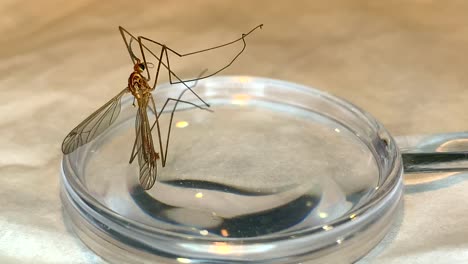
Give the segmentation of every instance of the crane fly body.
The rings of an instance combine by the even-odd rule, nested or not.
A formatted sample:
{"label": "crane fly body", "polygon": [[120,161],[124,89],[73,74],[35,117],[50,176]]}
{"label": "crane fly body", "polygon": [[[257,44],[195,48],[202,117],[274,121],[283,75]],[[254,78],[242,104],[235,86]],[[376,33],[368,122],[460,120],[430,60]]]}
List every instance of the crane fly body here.
{"label": "crane fly body", "polygon": [[[146,190],[151,189],[155,183],[158,175],[158,163],[159,159],[163,168],[166,164],[169,142],[174,114],[178,103],[183,103],[206,111],[210,105],[197,95],[193,89],[198,80],[210,77],[220,72],[230,66],[244,50],[246,46],[245,37],[263,25],[259,25],[246,34],[242,34],[242,37],[228,43],[197,51],[181,54],[163,44],[142,36],[136,37],[120,26],[119,29],[128,51],[133,64],[133,70],[128,79],[128,85],[108,102],[98,109],[83,121],[66,136],[62,144],[62,151],[65,155],[71,153],[81,146],[86,144],[96,138],[116,120],[121,110],[121,98],[126,94],[130,93],[134,98],[134,106],[138,107],[135,122],[135,138],[129,162],[131,163],[138,156],[139,174],[139,181],[142,188]],[[168,53],[181,57],[197,54],[227,46],[240,41],[243,43],[243,47],[228,64],[210,74],[203,75],[205,71],[197,78],[188,80],[183,80],[171,70]],[[152,93],[156,87],[160,71],[163,67],[168,71],[170,84],[182,84],[186,89],[181,92],[178,98],[167,98],[161,109],[157,109]],[[164,145],[161,135],[161,125],[158,119],[170,102],[174,103],[169,120],[166,139]],[[147,65],[153,65],[145,59],[148,54],[156,59],[156,64],[153,85],[149,84],[151,76]],[[186,91],[190,91],[204,106],[180,99]],[[155,127],[158,138],[159,152],[155,151],[153,140],[152,131]],[[143,43],[150,43],[160,47],[159,57]],[[132,48],[133,41],[138,43],[141,58],[135,55]],[[151,126],[147,112],[154,113],[155,120]],[[195,85],[190,87],[185,82],[195,81]],[[174,77],[178,81],[172,81]]]}
{"label": "crane fly body", "polygon": [[[130,74],[128,82],[128,88],[138,104],[138,109],[136,123],[136,140],[135,145],[138,146],[139,154],[140,177],[139,178],[141,186],[145,189],[150,189],[154,184],[157,174],[157,162],[160,158],[159,154],[154,149],[153,141],[147,113],[146,109],[149,107],[149,101],[153,101],[153,112],[157,112],[151,92],[155,89],[150,87],[145,78],[141,73],[145,68],[145,66],[138,58],[134,66],[134,71]],[[132,157],[130,163],[134,160]]]}

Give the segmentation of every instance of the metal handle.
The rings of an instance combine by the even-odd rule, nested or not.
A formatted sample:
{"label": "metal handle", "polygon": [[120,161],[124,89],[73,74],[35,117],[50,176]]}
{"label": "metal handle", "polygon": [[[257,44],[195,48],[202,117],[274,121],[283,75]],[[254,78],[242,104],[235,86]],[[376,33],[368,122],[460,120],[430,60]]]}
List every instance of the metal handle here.
{"label": "metal handle", "polygon": [[396,137],[395,139],[401,151],[404,165],[404,169],[406,173],[439,172],[455,172],[468,170],[468,133],[464,132],[460,133],[454,133],[418,136],[410,136]]}

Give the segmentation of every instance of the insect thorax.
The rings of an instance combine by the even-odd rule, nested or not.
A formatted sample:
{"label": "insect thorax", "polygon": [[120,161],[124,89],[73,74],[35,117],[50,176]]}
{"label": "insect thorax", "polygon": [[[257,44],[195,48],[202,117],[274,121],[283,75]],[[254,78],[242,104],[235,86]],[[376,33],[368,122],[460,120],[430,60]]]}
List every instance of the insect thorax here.
{"label": "insect thorax", "polygon": [[137,98],[141,98],[145,95],[151,92],[151,89],[147,83],[145,79],[141,74],[137,72],[133,72],[130,76],[128,82],[128,87],[132,94]]}

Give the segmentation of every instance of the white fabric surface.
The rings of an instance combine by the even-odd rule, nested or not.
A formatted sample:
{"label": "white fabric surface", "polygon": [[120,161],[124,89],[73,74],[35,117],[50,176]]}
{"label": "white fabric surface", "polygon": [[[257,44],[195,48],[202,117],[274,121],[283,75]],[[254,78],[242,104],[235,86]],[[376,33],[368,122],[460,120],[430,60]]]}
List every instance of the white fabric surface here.
{"label": "white fabric surface", "polygon": [[[248,51],[224,74],[246,74],[287,80],[317,87],[349,100],[376,116],[394,134],[416,134],[466,130],[467,124],[466,103],[468,99],[468,21],[466,1],[432,1],[428,0],[390,1],[284,1],[196,1],[185,2],[165,1],[21,1],[5,0],[0,3],[0,129],[0,263],[103,263],[101,259],[88,250],[64,225],[58,193],[59,179],[60,145],[64,136],[88,114],[125,87],[128,76],[132,68],[117,29],[120,24],[134,33],[160,40],[177,50],[189,51],[230,40],[261,22],[265,24],[264,29],[248,40]],[[404,199],[404,209],[389,236],[360,263],[468,263],[468,182],[463,174],[442,183],[407,189]],[[181,64],[176,71],[185,76],[195,76],[204,65]],[[210,62],[217,63],[219,58],[212,58]]]}

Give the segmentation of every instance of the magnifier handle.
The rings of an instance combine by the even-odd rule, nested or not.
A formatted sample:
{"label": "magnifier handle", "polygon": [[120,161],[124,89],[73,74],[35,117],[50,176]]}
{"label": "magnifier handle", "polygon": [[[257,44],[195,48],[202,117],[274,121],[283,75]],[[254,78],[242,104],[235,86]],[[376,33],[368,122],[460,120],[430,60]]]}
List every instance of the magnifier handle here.
{"label": "magnifier handle", "polygon": [[406,173],[431,172],[440,172],[459,171],[468,170],[468,152],[434,152],[430,153],[404,153],[402,154],[404,170]]}
{"label": "magnifier handle", "polygon": [[396,137],[397,144],[401,150],[404,166],[404,172],[409,173],[446,172],[463,171],[468,169],[468,133],[464,132],[453,133],[429,135],[411,136]]}

